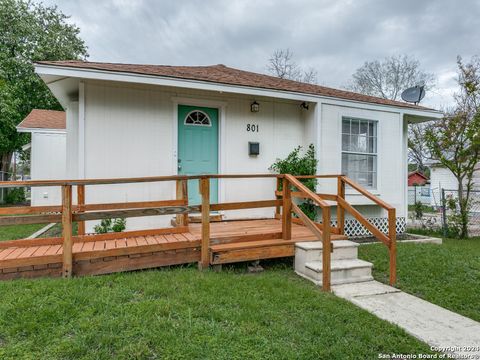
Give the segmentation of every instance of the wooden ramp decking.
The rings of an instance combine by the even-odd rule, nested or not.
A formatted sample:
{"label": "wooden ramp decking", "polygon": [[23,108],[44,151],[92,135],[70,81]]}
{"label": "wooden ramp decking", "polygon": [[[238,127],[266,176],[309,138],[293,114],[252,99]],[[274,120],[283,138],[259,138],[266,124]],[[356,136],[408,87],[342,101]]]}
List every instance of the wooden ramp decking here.
{"label": "wooden ramp decking", "polygon": [[[0,242],[0,280],[21,277],[91,275],[198,262],[200,270],[212,265],[281,257],[294,256],[294,242],[317,240],[322,242],[322,289],[330,292],[332,240],[345,239],[345,214],[348,213],[388,248],[390,268],[390,285],[396,282],[396,209],[344,175],[332,174],[296,176],[289,174],[202,174],[189,176],[183,175],[161,176],[133,178],[14,181],[0,182],[0,188],[31,187],[60,187],[62,196],[61,204],[40,206],[24,206],[0,208],[0,226],[15,225],[62,223],[62,238],[23,240]],[[86,203],[86,189],[102,185],[156,183],[175,182],[175,199],[101,203]],[[276,185],[272,189],[275,199],[211,203],[211,181],[241,179],[246,182],[256,179],[276,180]],[[172,228],[97,235],[85,235],[85,222],[109,219],[144,217],[149,216],[174,216]],[[388,233],[383,232],[347,201],[345,190],[347,185],[383,209],[388,217]],[[260,220],[217,222],[212,220],[212,212],[224,215],[233,210],[260,209],[275,208],[274,219]],[[302,182],[308,179],[336,182],[336,193],[316,193]],[[298,204],[306,200],[321,210],[321,220],[317,222],[309,218]],[[189,204],[187,183],[192,181],[198,183],[201,197],[201,204]],[[332,226],[332,206],[336,202],[336,225]],[[189,224],[191,216],[196,216],[200,224]],[[73,223],[78,224],[78,236],[73,235]],[[77,196],[74,203],[74,188]],[[251,195],[246,191],[246,200]]]}
{"label": "wooden ramp decking", "polygon": [[[187,227],[153,230],[140,236],[137,232],[131,232],[75,237],[73,246],[73,274],[78,276],[104,274],[116,272],[191,263],[200,261],[201,224],[191,224]],[[252,220],[230,221],[211,223],[210,256],[210,264],[218,264],[290,256],[294,255],[294,243],[300,241],[312,241],[317,239],[307,227],[292,223],[292,240],[282,240],[281,220],[268,219],[266,220]],[[17,240],[0,243],[0,279],[49,276],[61,276],[62,270],[63,247],[61,238]]]}

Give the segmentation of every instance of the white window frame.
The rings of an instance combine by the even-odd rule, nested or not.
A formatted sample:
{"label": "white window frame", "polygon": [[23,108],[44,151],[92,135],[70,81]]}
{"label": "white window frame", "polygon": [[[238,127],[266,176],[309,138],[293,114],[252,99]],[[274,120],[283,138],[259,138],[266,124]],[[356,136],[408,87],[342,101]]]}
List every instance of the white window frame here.
{"label": "white window frame", "polygon": [[[212,126],[212,122],[209,116],[204,111],[198,110],[192,110],[185,116],[184,121],[184,125],[187,126],[195,126],[210,127]],[[196,123],[191,123],[193,124],[187,123],[187,119],[194,113],[200,113],[204,115],[208,120],[208,124]]]}
{"label": "white window frame", "polygon": [[[365,184],[359,184],[362,186],[371,191],[378,192],[380,179],[379,172],[380,164],[379,160],[380,136],[380,128],[379,121],[374,119],[360,118],[360,117],[343,114],[340,118],[340,148],[341,152],[340,159],[341,164],[340,165],[343,173],[343,154],[345,154],[375,156],[375,173],[374,186],[369,186]],[[350,120],[361,121],[366,121],[374,124],[376,134],[375,139],[376,146],[375,147],[375,152],[369,152],[349,151],[343,150],[343,121],[348,119]],[[343,174],[347,176],[349,174]],[[350,133],[351,136],[351,130]]]}

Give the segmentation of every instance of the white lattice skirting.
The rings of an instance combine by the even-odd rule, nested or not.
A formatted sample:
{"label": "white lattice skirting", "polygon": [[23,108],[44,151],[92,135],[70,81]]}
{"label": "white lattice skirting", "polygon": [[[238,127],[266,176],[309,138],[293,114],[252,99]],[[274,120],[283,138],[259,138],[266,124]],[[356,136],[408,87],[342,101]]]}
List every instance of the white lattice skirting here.
{"label": "white lattice skirting", "polygon": [[[345,219],[345,234],[349,237],[357,237],[355,238],[364,237],[369,237],[373,235],[360,223],[355,219]],[[367,218],[368,221],[378,228],[382,233],[388,234],[388,218],[382,218],[379,217],[375,218]],[[396,230],[397,234],[403,234],[406,230],[406,219],[403,217],[397,217],[396,222]],[[337,226],[337,220],[332,220],[332,226]]]}

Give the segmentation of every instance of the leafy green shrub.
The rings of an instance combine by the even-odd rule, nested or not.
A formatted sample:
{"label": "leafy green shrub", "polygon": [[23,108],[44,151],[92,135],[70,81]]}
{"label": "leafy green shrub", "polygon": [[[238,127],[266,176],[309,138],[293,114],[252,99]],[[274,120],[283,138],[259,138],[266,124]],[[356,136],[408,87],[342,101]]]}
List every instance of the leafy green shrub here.
{"label": "leafy green shrub", "polygon": [[421,219],[423,216],[423,205],[420,201],[416,201],[414,205],[415,218],[417,219]]}
{"label": "leafy green shrub", "polygon": [[122,218],[119,218],[115,219],[105,219],[101,220],[100,224],[95,226],[94,229],[95,233],[100,234],[111,232],[121,232],[125,230],[126,228],[126,219]]}
{"label": "leafy green shrub", "polygon": [[447,224],[447,236],[454,238],[462,238],[462,227],[464,223],[468,223],[468,216],[470,209],[469,203],[466,207],[466,211],[462,213],[460,210],[459,201],[458,197],[450,196],[445,199],[445,209],[447,212],[447,218],[446,216]]}
{"label": "leafy green shrub", "polygon": [[114,220],[112,227],[112,231],[115,232],[121,232],[125,230],[126,228],[126,219],[124,218],[118,218]]}
{"label": "leafy green shrub", "polygon": [[10,205],[14,204],[18,204],[25,203],[26,201],[25,189],[23,188],[11,188],[13,189],[8,189],[5,196],[5,203]]}
{"label": "leafy green shrub", "polygon": [[[315,148],[313,144],[310,144],[303,155],[301,145],[296,148],[284,159],[277,159],[274,164],[271,165],[270,170],[274,171],[280,174],[289,174],[298,176],[301,175],[316,175],[317,167],[318,162],[315,157]],[[316,216],[316,206],[311,200],[307,200],[298,205],[300,208],[310,219],[315,220]],[[301,179],[300,181],[307,187],[314,192],[316,191],[317,179]]]}

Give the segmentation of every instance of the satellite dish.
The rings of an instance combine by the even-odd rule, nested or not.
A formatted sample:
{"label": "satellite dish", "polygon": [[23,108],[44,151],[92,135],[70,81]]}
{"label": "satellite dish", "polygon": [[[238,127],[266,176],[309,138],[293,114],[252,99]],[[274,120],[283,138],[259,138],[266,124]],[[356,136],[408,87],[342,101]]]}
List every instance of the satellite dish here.
{"label": "satellite dish", "polygon": [[422,84],[423,85],[418,85],[407,89],[402,92],[401,96],[404,101],[412,103],[417,104],[424,98],[425,94],[424,85]]}

